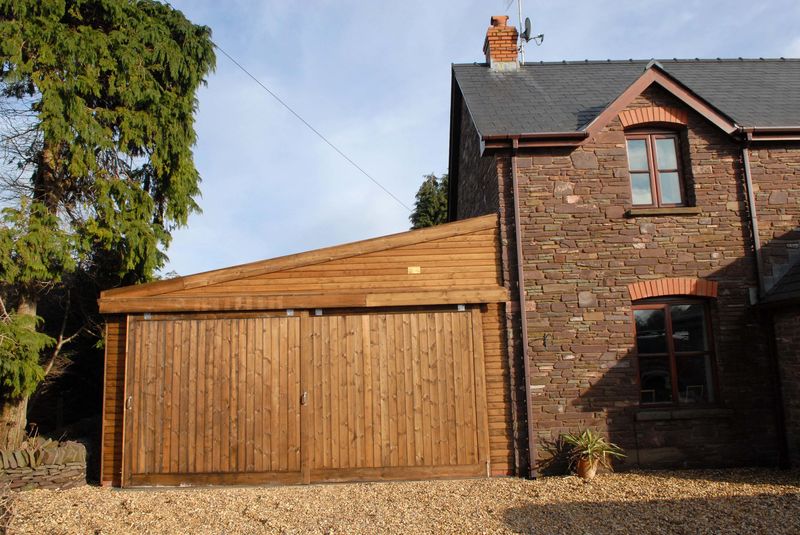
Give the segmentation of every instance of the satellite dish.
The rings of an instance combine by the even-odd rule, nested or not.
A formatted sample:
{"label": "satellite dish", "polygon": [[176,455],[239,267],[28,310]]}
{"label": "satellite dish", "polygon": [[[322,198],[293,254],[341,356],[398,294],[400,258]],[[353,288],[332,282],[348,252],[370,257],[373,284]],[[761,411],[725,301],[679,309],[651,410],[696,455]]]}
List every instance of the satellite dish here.
{"label": "satellite dish", "polygon": [[522,33],[522,37],[526,42],[530,41],[531,37],[532,29],[530,18],[526,17],[524,23],[524,29]]}

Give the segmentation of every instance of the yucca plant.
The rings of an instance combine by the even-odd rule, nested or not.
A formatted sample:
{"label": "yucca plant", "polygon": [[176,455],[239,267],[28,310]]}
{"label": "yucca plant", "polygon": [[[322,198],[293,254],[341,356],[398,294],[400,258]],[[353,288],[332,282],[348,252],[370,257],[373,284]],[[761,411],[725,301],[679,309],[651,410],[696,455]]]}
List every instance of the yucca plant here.
{"label": "yucca plant", "polygon": [[602,464],[611,470],[610,457],[620,458],[625,457],[623,449],[605,439],[599,434],[589,428],[574,434],[570,433],[562,435],[564,442],[570,447],[569,454],[570,463],[575,469],[578,475],[583,478],[589,480],[594,478],[598,465]]}

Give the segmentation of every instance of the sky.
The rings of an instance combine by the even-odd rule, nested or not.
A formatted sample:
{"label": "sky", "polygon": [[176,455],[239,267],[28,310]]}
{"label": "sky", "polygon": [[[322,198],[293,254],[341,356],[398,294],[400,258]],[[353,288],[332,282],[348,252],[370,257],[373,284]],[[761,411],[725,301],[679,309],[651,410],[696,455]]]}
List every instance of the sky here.
{"label": "sky", "polygon": [[[508,14],[517,25],[516,0],[170,0],[193,22],[211,27],[213,40],[407,206],[411,206],[424,174],[447,172],[452,63],[484,62],[482,45],[491,15]],[[217,53],[217,67],[198,94],[196,164],[202,178],[201,214],[192,215],[187,227],[175,231],[164,273],[189,274],[407,230],[409,211],[342,158],[222,54]],[[800,0],[528,0],[523,2],[523,15],[532,19],[534,33],[546,34],[542,46],[526,46],[526,61],[647,58],[800,57]]]}

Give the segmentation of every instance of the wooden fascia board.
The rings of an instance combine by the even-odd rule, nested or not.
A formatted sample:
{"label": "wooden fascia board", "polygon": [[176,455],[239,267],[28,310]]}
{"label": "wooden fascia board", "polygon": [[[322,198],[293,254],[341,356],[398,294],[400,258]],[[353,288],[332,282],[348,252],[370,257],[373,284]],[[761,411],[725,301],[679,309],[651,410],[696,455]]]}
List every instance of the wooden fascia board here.
{"label": "wooden fascia board", "polygon": [[127,313],[192,312],[203,312],[294,309],[329,308],[350,308],[423,305],[491,303],[508,301],[508,289],[500,286],[495,287],[465,288],[427,291],[403,290],[356,293],[320,293],[300,295],[230,295],[189,297],[149,296],[122,297],[100,301],[100,312],[104,314]]}
{"label": "wooden fascia board", "polygon": [[472,233],[497,227],[497,215],[490,214],[433,227],[405,232],[296,254],[207,272],[168,280],[109,290],[101,293],[100,304],[107,300],[124,296],[131,297],[145,297],[156,296],[187,289],[203,287],[233,280],[322,263],[385,250]]}
{"label": "wooden fascia board", "polygon": [[654,83],[656,83],[728,134],[734,134],[739,130],[738,126],[703,99],[681,84],[667,73],[655,66],[648,69],[620,95],[613,101],[584,129],[591,137],[599,132],[638,96]]}

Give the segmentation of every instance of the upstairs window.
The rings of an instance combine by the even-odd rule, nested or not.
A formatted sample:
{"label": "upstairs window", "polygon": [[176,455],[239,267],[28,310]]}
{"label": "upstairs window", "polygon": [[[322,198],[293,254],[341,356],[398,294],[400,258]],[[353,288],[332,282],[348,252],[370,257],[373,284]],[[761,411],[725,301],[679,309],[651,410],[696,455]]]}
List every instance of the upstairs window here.
{"label": "upstairs window", "polygon": [[668,132],[651,132],[647,133],[633,133],[626,135],[628,159],[633,205],[639,207],[673,207],[685,205],[684,181],[681,170],[680,153],[680,137],[674,133]]}
{"label": "upstairs window", "polygon": [[638,359],[641,404],[693,404],[714,402],[713,357],[711,334],[706,303],[699,301],[669,301],[660,303],[651,303],[634,306],[636,352]]}

